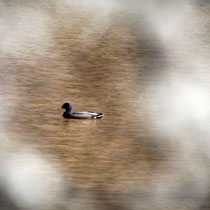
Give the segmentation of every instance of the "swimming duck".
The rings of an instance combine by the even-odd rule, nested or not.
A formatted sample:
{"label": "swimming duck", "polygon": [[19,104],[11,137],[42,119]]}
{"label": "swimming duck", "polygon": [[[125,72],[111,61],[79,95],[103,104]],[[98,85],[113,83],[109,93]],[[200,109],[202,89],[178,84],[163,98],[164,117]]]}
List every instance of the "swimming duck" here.
{"label": "swimming duck", "polygon": [[73,112],[73,113],[71,112],[72,108],[70,103],[64,103],[61,108],[62,108],[66,110],[63,114],[62,116],[65,118],[83,119],[98,119],[103,117],[104,115],[101,113],[92,112],[84,111]]}

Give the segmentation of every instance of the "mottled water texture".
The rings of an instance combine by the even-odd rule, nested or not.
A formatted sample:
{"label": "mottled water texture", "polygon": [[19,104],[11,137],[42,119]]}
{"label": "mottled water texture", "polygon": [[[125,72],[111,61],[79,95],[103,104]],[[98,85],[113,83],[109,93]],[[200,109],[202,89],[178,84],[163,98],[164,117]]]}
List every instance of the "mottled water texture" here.
{"label": "mottled water texture", "polygon": [[[112,210],[180,210],[209,209],[209,158],[208,127],[210,111],[208,107],[209,99],[209,68],[210,38],[209,33],[210,5],[208,1],[184,1],[175,3],[171,1],[104,1],[64,0],[40,1],[12,0],[8,1],[0,0],[0,108],[1,150],[0,202],[1,209],[60,209],[93,210],[97,209]],[[71,102],[74,111],[84,110],[104,113],[105,117],[99,120],[70,120],[62,118],[62,111],[57,110],[64,102]],[[200,100],[202,105],[191,106]]]}

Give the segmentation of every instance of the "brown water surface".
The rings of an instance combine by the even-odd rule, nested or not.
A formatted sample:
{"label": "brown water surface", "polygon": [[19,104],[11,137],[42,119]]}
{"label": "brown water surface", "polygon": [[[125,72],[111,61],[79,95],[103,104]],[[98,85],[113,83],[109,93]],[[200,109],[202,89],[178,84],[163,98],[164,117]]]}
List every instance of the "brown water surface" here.
{"label": "brown water surface", "polygon": [[[11,143],[18,146],[17,150],[25,146],[35,149],[44,157],[57,164],[61,173],[65,178],[66,187],[93,192],[99,197],[93,199],[98,209],[194,209],[193,205],[190,200],[194,195],[187,194],[189,189],[185,185],[186,174],[177,182],[176,178],[182,175],[182,163],[176,154],[179,147],[176,142],[168,141],[173,137],[162,134],[157,135],[155,123],[161,120],[148,111],[156,105],[151,102],[156,93],[156,87],[167,72],[178,74],[185,78],[188,70],[182,68],[176,56],[162,44],[158,37],[150,31],[142,18],[118,8],[109,14],[109,20],[93,19],[97,14],[76,4],[69,4],[68,7],[60,6],[54,3],[16,1],[6,2],[2,1],[3,11],[1,18],[5,26],[0,32],[3,38],[0,42],[0,77],[1,102],[0,119],[1,130],[7,136]],[[72,120],[62,118],[62,111],[56,111],[64,102],[71,102],[74,111],[85,110],[89,111],[102,112],[105,116],[99,120]],[[160,200],[153,206],[155,190],[163,182],[168,182],[172,183],[168,193],[176,192],[176,184],[182,182],[185,187],[181,188],[182,193],[187,188],[185,195],[174,195],[177,200],[176,204]],[[209,18],[207,6],[201,5],[195,7],[197,12]],[[180,45],[180,55],[185,54],[186,47]],[[198,31],[204,27],[193,23]],[[186,25],[191,27],[191,20],[187,20]],[[204,40],[209,45],[209,37]]]}

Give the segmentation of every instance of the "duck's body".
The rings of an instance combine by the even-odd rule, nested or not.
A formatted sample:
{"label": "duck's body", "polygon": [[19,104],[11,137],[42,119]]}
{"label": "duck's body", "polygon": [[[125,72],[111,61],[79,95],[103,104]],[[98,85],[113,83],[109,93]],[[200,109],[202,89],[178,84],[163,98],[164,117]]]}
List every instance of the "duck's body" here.
{"label": "duck's body", "polygon": [[84,111],[80,111],[71,113],[71,109],[72,109],[70,104],[68,103],[64,103],[66,104],[63,104],[62,108],[67,110],[63,113],[62,117],[63,116],[65,118],[71,119],[69,118],[78,119],[99,119],[103,117],[104,115],[101,113],[92,112]]}
{"label": "duck's body", "polygon": [[66,118],[83,119],[98,119],[103,117],[104,115],[101,113],[90,112],[86,111],[82,111],[70,113],[65,111],[63,114],[63,117]]}

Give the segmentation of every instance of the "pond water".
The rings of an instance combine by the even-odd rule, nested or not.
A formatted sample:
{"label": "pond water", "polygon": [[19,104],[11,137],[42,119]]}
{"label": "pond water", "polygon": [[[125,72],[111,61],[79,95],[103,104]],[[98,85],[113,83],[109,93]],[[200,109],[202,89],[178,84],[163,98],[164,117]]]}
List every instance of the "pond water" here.
{"label": "pond water", "polygon": [[[168,0],[157,6],[152,0],[142,9],[143,2],[112,2],[58,1],[1,1],[0,32],[2,38],[0,42],[0,91],[0,120],[2,141],[1,145],[2,179],[2,206],[6,209],[114,209],[136,210],[141,209],[209,209],[209,167],[208,142],[203,140],[209,137],[208,127],[210,110],[206,108],[209,102],[209,23],[210,6],[208,1],[185,2],[176,4]],[[74,111],[87,111],[102,112],[105,116],[98,120],[83,120],[63,119],[61,110],[56,110],[66,102],[70,102]],[[187,99],[193,90],[193,96]],[[197,105],[197,100],[203,103]]]}

